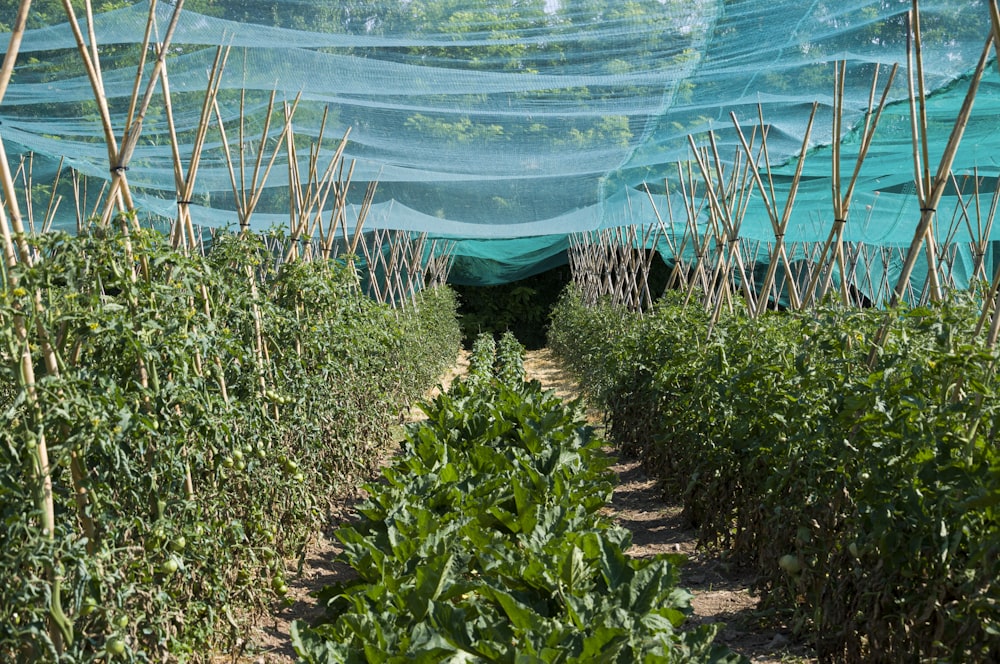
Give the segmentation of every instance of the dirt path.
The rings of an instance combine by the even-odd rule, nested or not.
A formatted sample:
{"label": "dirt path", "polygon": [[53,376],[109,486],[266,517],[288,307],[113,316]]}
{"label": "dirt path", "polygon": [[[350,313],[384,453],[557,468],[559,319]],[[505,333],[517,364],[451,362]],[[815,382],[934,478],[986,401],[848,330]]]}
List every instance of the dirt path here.
{"label": "dirt path", "polygon": [[[622,460],[612,468],[621,478],[606,513],[633,533],[633,546],[628,553],[637,557],[647,557],[662,553],[683,553],[690,561],[681,571],[681,584],[693,593],[693,624],[722,622],[727,624],[716,639],[748,657],[756,664],[805,664],[814,662],[805,649],[792,643],[786,633],[764,625],[756,608],[757,600],[749,594],[751,579],[713,553],[697,550],[695,534],[682,522],[680,506],[663,500],[654,480],[647,478],[638,462]],[[289,597],[269,616],[265,616],[247,637],[247,651],[216,658],[216,663],[253,664],[288,664],[296,660],[289,640],[289,626],[294,619],[312,620],[323,613],[309,593],[352,575],[351,569],[333,561],[340,550],[332,536],[336,525],[346,519],[346,514],[333,516],[329,530],[321,534],[309,549],[302,574],[289,580]],[[572,377],[560,367],[548,350],[529,352],[525,360],[526,377],[537,380],[566,401],[579,397],[579,389]],[[445,388],[468,367],[467,355],[463,354],[454,370],[442,381]]]}

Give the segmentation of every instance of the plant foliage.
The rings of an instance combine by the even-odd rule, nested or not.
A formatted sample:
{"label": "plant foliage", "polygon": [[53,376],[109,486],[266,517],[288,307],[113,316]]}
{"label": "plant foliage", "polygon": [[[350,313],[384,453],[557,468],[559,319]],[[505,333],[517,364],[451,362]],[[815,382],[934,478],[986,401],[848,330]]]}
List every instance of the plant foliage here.
{"label": "plant foliage", "polygon": [[[569,290],[556,310],[550,339],[555,351],[572,366],[606,413],[617,442],[643,459],[683,501],[687,516],[699,529],[703,542],[727,548],[735,560],[755,566],[768,603],[814,640],[821,658],[837,661],[897,662],[919,655],[921,660],[992,661],[1000,658],[1000,555],[1000,458],[996,446],[1000,409],[994,368],[998,355],[975,337],[974,328],[979,309],[969,295],[932,307],[886,312],[829,308],[801,314],[775,314],[753,319],[737,311],[710,330],[706,313],[669,300],[644,318],[606,307],[588,308]],[[869,363],[876,333],[888,318],[889,334]]]}
{"label": "plant foliage", "polygon": [[[611,496],[612,484],[602,443],[574,412],[536,382],[527,383],[502,363],[490,380],[475,375],[424,406],[427,420],[410,429],[402,456],[383,473],[384,481],[367,486],[369,498],[358,507],[359,520],[337,531],[345,551],[339,557],[359,573],[356,579],[329,587],[318,593],[327,615],[315,625],[294,624],[293,641],[300,658],[312,664],[343,662],[739,662],[741,658],[712,643],[718,625],[681,628],[690,612],[690,594],[677,586],[680,556],[666,555],[647,560],[627,557],[630,534],[598,513]],[[500,358],[519,357],[509,340],[501,344]]]}
{"label": "plant foliage", "polygon": [[[145,661],[206,659],[212,648],[229,649],[241,633],[240,623],[287,593],[285,577],[318,527],[328,503],[370,476],[401,408],[430,385],[459,345],[454,296],[446,291],[424,293],[419,308],[396,313],[359,295],[350,263],[287,263],[278,268],[259,237],[220,234],[207,257],[191,257],[174,250],[155,232],[122,234],[95,227],[77,237],[52,234],[32,239],[36,260],[6,273],[0,298],[0,505],[0,661]],[[39,505],[45,505],[43,466],[38,462],[42,439],[46,442],[56,530],[45,533]],[[29,399],[21,361],[30,348],[38,378]],[[54,368],[40,361],[47,348],[58,362]],[[27,338],[18,338],[16,320],[26,321]]]}

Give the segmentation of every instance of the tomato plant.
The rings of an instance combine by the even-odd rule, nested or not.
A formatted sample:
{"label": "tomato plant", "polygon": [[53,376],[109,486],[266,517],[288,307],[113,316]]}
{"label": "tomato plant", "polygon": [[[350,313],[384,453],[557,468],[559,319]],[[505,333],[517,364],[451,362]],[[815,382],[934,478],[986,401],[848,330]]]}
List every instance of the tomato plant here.
{"label": "tomato plant", "polygon": [[[88,662],[110,654],[125,660],[144,661],[226,647],[240,634],[235,626],[282,594],[286,573],[321,523],[326,506],[371,474],[401,409],[433,382],[460,347],[454,296],[444,289],[422,293],[417,307],[396,313],[361,296],[349,261],[276,264],[269,249],[285,239],[218,233],[206,257],[184,255],[153,231],[122,233],[94,226],[75,237],[54,233],[31,239],[39,260],[2,275],[16,278],[18,287],[0,290],[0,495],[5,525],[0,538],[0,660]],[[41,440],[46,443],[55,532],[46,532],[38,516],[46,478],[38,461]],[[27,343],[37,360],[31,401],[20,360]],[[26,318],[27,340],[15,335],[14,318]],[[41,306],[26,306],[28,293],[37,293]],[[275,587],[251,579],[281,579]]]}
{"label": "tomato plant", "polygon": [[[815,645],[821,656],[839,661],[898,661],[917,654],[926,659],[989,661],[1000,657],[996,636],[1000,631],[1000,590],[995,583],[1000,524],[996,508],[1000,487],[1000,459],[995,444],[1000,405],[994,371],[998,355],[973,333],[980,306],[972,295],[958,294],[934,307],[883,311],[822,307],[806,313],[771,313],[755,319],[736,308],[710,330],[704,310],[668,299],[642,317],[604,305],[588,308],[569,290],[557,306],[550,335],[553,348],[580,377],[591,398],[605,410],[612,436],[624,451],[641,456],[669,492],[682,497],[686,516],[698,529],[703,543],[726,549],[733,560],[755,567],[765,602]],[[883,324],[889,332],[869,363],[876,333]]]}

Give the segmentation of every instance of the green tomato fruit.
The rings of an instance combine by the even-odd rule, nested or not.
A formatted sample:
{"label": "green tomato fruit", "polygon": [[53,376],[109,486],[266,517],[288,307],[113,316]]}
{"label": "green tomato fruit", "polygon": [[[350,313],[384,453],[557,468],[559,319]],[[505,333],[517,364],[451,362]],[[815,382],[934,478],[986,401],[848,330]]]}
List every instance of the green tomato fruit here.
{"label": "green tomato fruit", "polygon": [[106,643],[106,651],[113,656],[120,656],[125,653],[126,645],[123,639],[117,636],[111,636]]}
{"label": "green tomato fruit", "polygon": [[85,616],[89,615],[97,609],[98,605],[97,600],[90,596],[84,598],[80,608],[80,615]]}
{"label": "green tomato fruit", "polygon": [[183,551],[186,546],[186,539],[183,535],[179,535],[173,539],[170,543],[170,549],[176,552]]}
{"label": "green tomato fruit", "polygon": [[802,568],[802,565],[797,555],[792,554],[785,554],[779,559],[778,563],[782,570],[791,575],[795,575],[801,572]]}
{"label": "green tomato fruit", "polygon": [[172,557],[165,560],[161,568],[163,573],[169,575],[175,573],[179,568],[179,564],[176,558]]}
{"label": "green tomato fruit", "polygon": [[116,619],[115,624],[121,629],[126,629],[129,623],[129,619],[127,615],[121,615]]}
{"label": "green tomato fruit", "polygon": [[230,468],[234,466],[234,460],[232,456],[227,456],[222,458],[221,464],[223,467]]}

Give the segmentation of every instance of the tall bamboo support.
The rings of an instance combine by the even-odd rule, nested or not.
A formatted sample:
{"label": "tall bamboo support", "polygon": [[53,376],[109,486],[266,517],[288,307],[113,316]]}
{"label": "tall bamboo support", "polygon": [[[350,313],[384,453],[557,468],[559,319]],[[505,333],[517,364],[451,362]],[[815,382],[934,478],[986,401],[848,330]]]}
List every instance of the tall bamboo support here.
{"label": "tall bamboo support", "polygon": [[[949,179],[952,165],[970,116],[975,98],[994,39],[991,31],[970,81],[968,90],[932,182],[929,177],[929,172],[926,162],[926,129],[918,130],[922,147],[924,167],[921,167],[921,150],[914,149],[914,159],[916,171],[924,174],[916,179],[919,183],[917,195],[921,206],[921,217],[916,229],[899,278],[894,290],[890,306],[896,306],[901,299],[903,291],[912,274],[921,248],[928,242],[933,242],[932,227],[938,204]],[[933,274],[932,279],[937,280],[932,258],[927,269]],[[933,257],[933,248],[929,247],[929,257]],[[935,298],[939,294],[932,293]]]}
{"label": "tall bamboo support", "polygon": [[653,297],[649,287],[649,277],[658,231],[654,226],[639,227],[631,225],[622,227],[607,228],[571,236],[568,252],[574,282],[579,286],[585,303],[592,306],[603,298],[608,298],[613,305],[640,312],[652,306]]}
{"label": "tall bamboo support", "polygon": [[187,170],[184,170],[179,150],[173,115],[167,66],[160,68],[160,77],[169,134],[171,138],[172,155],[177,197],[178,214],[171,231],[172,242],[175,247],[184,246],[192,249],[197,243],[190,212],[190,208],[201,158],[212,117],[213,108],[221,86],[222,74],[225,68],[229,53],[229,48],[218,47],[209,74],[197,130],[192,148]]}
{"label": "tall bamboo support", "polygon": [[40,222],[36,222],[36,218],[31,193],[34,189],[33,169],[34,153],[29,153],[25,155],[21,155],[18,168],[14,175],[15,180],[19,180],[24,193],[25,209],[29,231],[33,236],[37,233],[49,233],[54,223],[56,214],[63,198],[57,191],[62,175],[65,158],[60,158],[51,186],[51,190],[44,214]]}
{"label": "tall bamboo support", "polygon": [[238,158],[238,180],[236,164],[229,148],[226,128],[217,100],[213,101],[213,108],[217,121],[235,202],[241,232],[249,232],[251,219],[258,205],[273,166],[291,128],[291,122],[301,97],[297,95],[290,107],[286,109],[284,123],[265,166],[264,161],[268,146],[276,93],[272,90],[268,103],[260,139],[254,160],[253,170],[248,184],[246,177],[247,173],[247,142],[245,136],[246,113],[245,108],[245,90],[241,94],[240,108]]}
{"label": "tall bamboo support", "polygon": [[90,0],[85,0],[85,12],[89,34],[85,38],[79,26],[75,10],[70,0],[61,0],[95,97],[107,147],[111,176],[111,181],[102,222],[109,223],[114,210],[134,210],[126,176],[129,162],[140,137],[143,122],[160,77],[160,71],[165,65],[165,55],[169,48],[185,0],[177,0],[144,93],[140,102],[138,95],[142,79],[145,59],[155,21],[156,1],[151,2],[129,109],[120,143],[114,130],[100,66],[94,29],[93,11]]}
{"label": "tall bamboo support", "polygon": [[[1000,333],[1000,262],[998,262],[992,279],[983,303],[983,308],[975,332],[976,338],[980,335],[987,319],[991,320],[990,328],[986,340],[987,347],[993,348]],[[1000,63],[1000,8],[996,0],[992,0],[989,4],[992,41]],[[996,189],[1000,190],[1000,178],[998,180]],[[994,201],[1000,194],[994,193]],[[991,219],[994,212],[995,206],[991,211]]]}
{"label": "tall bamboo support", "polygon": [[[163,92],[164,104],[171,143],[178,211],[177,216],[171,230],[172,245],[176,247],[182,247],[188,252],[197,250],[198,243],[191,217],[190,208],[201,158],[211,119],[213,106],[217,97],[229,52],[228,48],[218,47],[210,70],[197,131],[186,173],[182,164],[173,116],[167,67],[160,68],[160,80]],[[224,403],[229,404],[228,387],[220,356],[216,355],[213,360],[215,375]],[[211,302],[207,287],[203,282],[200,287],[202,309],[208,319],[212,319]],[[189,471],[187,479],[189,497],[194,494],[193,481]],[[195,367],[201,367],[200,351],[195,350]]]}
{"label": "tall bamboo support", "polygon": [[790,220],[795,198],[801,178],[813,124],[819,103],[814,103],[810,114],[799,155],[795,173],[781,215],[778,215],[778,206],[767,145],[767,135],[762,109],[758,104],[758,114],[763,162],[767,177],[767,188],[755,163],[752,150],[734,113],[730,115],[746,157],[755,165],[751,171],[760,192],[775,235],[775,241],[757,308],[754,313],[758,316],[762,314],[768,302],[768,292],[773,285],[779,264],[784,268],[788,288],[790,305],[794,309],[799,308],[799,295],[791,271],[791,267],[785,248],[784,240]]}
{"label": "tall bamboo support", "polygon": [[705,182],[713,231],[721,251],[720,260],[716,265],[713,292],[718,293],[712,315],[712,327],[720,316],[723,301],[729,303],[731,309],[732,287],[731,281],[734,268],[750,311],[756,310],[756,295],[750,287],[746,268],[740,250],[739,241],[742,224],[750,198],[751,191],[750,182],[755,161],[751,159],[743,159],[742,152],[738,150],[728,177],[718,151],[714,132],[709,131],[709,149],[699,152],[692,136],[688,137],[695,159]]}
{"label": "tall bamboo support", "polygon": [[[861,133],[861,139],[854,167],[846,192],[842,192],[841,149],[843,117],[844,88],[846,76],[846,61],[841,61],[835,68],[832,157],[831,163],[832,173],[831,183],[834,219],[832,223],[817,266],[806,290],[802,306],[809,306],[824,296],[828,289],[833,275],[833,269],[827,270],[827,258],[839,268],[841,275],[839,287],[842,300],[846,303],[848,299],[848,280],[843,245],[843,235],[854,190],[862,167],[866,159],[890,90],[898,70],[898,65],[893,66],[876,107],[875,97],[878,86],[879,68],[873,74],[864,126]],[[820,273],[825,274],[822,286],[818,285]]]}
{"label": "tall bamboo support", "polygon": [[[674,263],[667,280],[665,289],[686,288],[689,281],[689,271],[685,254],[691,237],[688,225],[684,224],[679,242],[667,228],[648,187],[644,184],[645,190],[648,196],[662,236],[673,259]],[[666,206],[671,230],[676,226],[670,192],[669,181],[665,180],[664,186]]]}
{"label": "tall bamboo support", "polygon": [[424,270],[423,279],[424,286],[432,288],[445,285],[448,280],[450,272],[454,263],[454,251],[457,245],[456,241],[444,241],[434,240],[431,244]]}
{"label": "tall bamboo support", "polygon": [[709,289],[708,276],[705,268],[707,260],[711,236],[707,231],[699,237],[698,220],[707,204],[707,194],[703,195],[699,201],[697,194],[697,186],[691,165],[688,161],[687,166],[686,179],[683,164],[677,164],[682,199],[684,203],[687,234],[691,237],[695,256],[693,270],[695,275],[689,280],[687,293],[685,299],[685,304],[689,303],[693,297],[696,290],[700,288],[703,294],[703,305],[708,307]]}
{"label": "tall bamboo support", "polygon": [[[276,94],[273,90],[270,96],[260,141],[254,159],[254,168],[248,185],[246,177],[247,145],[245,139],[245,91],[242,91],[240,102],[239,137],[238,153],[239,163],[239,179],[236,174],[236,165],[229,148],[225,125],[217,100],[213,100],[212,105],[217,121],[234,197],[241,233],[250,233],[250,221],[263,193],[267,180],[286,137],[291,132],[291,121],[300,99],[296,97],[293,104],[284,109],[284,123],[265,166],[264,160],[268,147],[268,141]],[[256,277],[251,266],[247,265],[245,271],[252,302],[252,314],[254,322],[254,349],[259,393],[263,399],[267,390],[266,359],[267,351],[264,343],[263,320],[258,304],[259,296]],[[273,415],[278,418],[277,404],[273,406]]]}
{"label": "tall bamboo support", "polygon": [[[962,194],[962,188],[953,175],[953,185],[956,191],[957,199],[955,213],[963,223],[970,236],[973,261],[970,279],[975,280],[989,281],[985,268],[985,259],[988,249],[993,225],[1000,202],[1000,177],[995,181],[993,194],[987,210],[984,214],[981,198],[981,191],[982,179],[978,174],[978,170],[974,169],[972,178],[973,192],[970,200],[966,202]],[[970,215],[969,207],[974,207],[974,214]],[[972,216],[975,216],[975,228],[973,225]]]}
{"label": "tall bamboo support", "polygon": [[413,237],[409,232],[386,229],[377,229],[370,234],[370,241],[355,240],[365,256],[367,293],[378,302],[398,307],[416,303],[416,294],[423,286],[426,269],[425,262],[427,239],[426,232]]}

